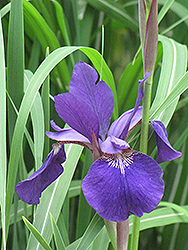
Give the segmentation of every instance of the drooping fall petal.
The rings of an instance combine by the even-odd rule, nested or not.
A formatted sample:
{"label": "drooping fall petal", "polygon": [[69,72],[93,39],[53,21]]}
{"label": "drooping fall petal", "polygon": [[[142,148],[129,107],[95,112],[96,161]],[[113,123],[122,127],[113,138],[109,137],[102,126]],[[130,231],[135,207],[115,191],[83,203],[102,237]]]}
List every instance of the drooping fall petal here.
{"label": "drooping fall petal", "polygon": [[155,209],[159,203],[163,195],[164,189],[164,184],[162,178],[162,170],[158,164],[150,157],[141,153],[135,151],[129,156],[122,154],[117,154],[112,157],[102,157],[93,163],[82,183],[82,188],[86,199],[90,206],[94,208],[99,215],[107,220],[119,222],[126,220],[129,216],[129,211],[139,217],[144,213],[148,213]]}
{"label": "drooping fall petal", "polygon": [[18,183],[15,189],[17,193],[21,200],[29,204],[39,204],[39,198],[41,197],[41,193],[54,181],[63,173],[63,168],[61,164],[66,160],[66,158],[63,145],[56,145],[58,144],[54,145],[53,150],[51,151],[46,159],[40,169],[39,169],[26,179]]}
{"label": "drooping fall petal", "polygon": [[157,158],[157,162],[160,163],[167,161],[169,161],[177,158],[181,156],[181,152],[177,151],[174,149],[173,149],[168,140],[166,129],[163,123],[159,121],[150,121],[150,122],[154,129],[156,137],[156,142],[158,151]]}

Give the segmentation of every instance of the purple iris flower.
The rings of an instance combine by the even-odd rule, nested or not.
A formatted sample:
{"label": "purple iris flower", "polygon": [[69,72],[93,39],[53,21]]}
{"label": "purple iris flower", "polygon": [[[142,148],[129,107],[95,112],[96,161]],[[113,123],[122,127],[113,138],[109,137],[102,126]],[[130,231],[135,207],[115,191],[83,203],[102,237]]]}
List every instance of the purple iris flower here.
{"label": "purple iris flower", "polygon": [[[38,204],[42,191],[64,171],[61,165],[65,160],[64,144],[71,143],[80,144],[91,150],[93,154],[94,161],[82,183],[82,189],[86,199],[90,206],[94,208],[99,215],[105,219],[118,222],[126,220],[129,216],[130,212],[140,217],[145,213],[151,212],[159,203],[163,195],[164,189],[164,184],[162,178],[162,170],[158,163],[150,157],[142,153],[132,150],[129,145],[125,140],[133,129],[141,122],[142,114],[142,107],[140,106],[143,95],[142,85],[150,74],[146,74],[144,80],[139,80],[139,84],[137,100],[134,108],[124,113],[109,126],[114,106],[114,101],[112,91],[104,81],[100,81],[96,84],[98,76],[97,72],[90,66],[82,62],[75,65],[69,87],[69,93],[64,93],[54,97],[55,103],[55,107],[59,115],[71,128],[61,129],[51,120],[51,125],[56,132],[46,132],[48,137],[58,142],[50,153],[40,169],[16,186],[16,191],[22,200],[30,204]],[[181,157],[181,153],[173,149],[168,141],[165,127],[160,121],[149,121],[155,130],[158,153],[157,160],[159,163]]]}

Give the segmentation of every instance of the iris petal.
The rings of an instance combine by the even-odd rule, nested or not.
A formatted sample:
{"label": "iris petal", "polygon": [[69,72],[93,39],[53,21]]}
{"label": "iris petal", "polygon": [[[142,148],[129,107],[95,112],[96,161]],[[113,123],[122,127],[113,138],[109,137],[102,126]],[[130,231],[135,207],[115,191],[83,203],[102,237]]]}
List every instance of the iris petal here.
{"label": "iris petal", "polygon": [[63,168],[61,165],[66,159],[66,158],[63,145],[59,146],[58,145],[54,145],[54,147],[52,151],[51,151],[46,159],[40,169],[39,169],[29,177],[25,180],[22,181],[17,184],[16,188],[15,188],[17,193],[21,200],[29,204],[39,204],[39,198],[41,197],[41,193],[54,181],[63,173]]}
{"label": "iris petal", "polygon": [[154,129],[156,137],[156,142],[158,151],[157,158],[157,162],[160,163],[167,161],[168,161],[172,160],[181,156],[181,152],[177,151],[174,149],[173,149],[168,140],[166,129],[163,123],[159,121],[150,121],[150,122]]}
{"label": "iris petal", "polygon": [[123,149],[125,149],[129,148],[129,144],[125,141],[117,138],[113,136],[108,136],[106,140],[102,142],[100,142],[100,147],[103,152],[110,154],[114,154],[119,152]]}
{"label": "iris petal", "polygon": [[143,79],[141,80],[139,80],[138,94],[137,97],[135,106],[132,113],[131,114],[129,118],[129,119],[125,125],[124,129],[119,137],[121,139],[125,139],[127,135],[130,125],[132,119],[136,113],[141,103],[143,96],[143,90],[142,86],[146,79],[151,75],[150,73],[146,73]]}
{"label": "iris petal", "polygon": [[114,101],[112,92],[108,85],[104,81],[100,81],[96,84],[95,84],[98,78],[98,75],[95,69],[83,62],[80,62],[75,65],[72,77],[70,81],[69,88],[69,92],[72,94],[82,102],[87,104],[96,115],[98,119],[99,125],[99,133],[102,139],[105,138],[112,114],[114,105]]}
{"label": "iris petal", "polygon": [[58,141],[77,141],[90,143],[90,141],[84,136],[73,129],[69,128],[65,128],[60,131],[56,132],[46,132],[46,135],[51,139]]}
{"label": "iris petal", "polygon": [[92,142],[92,140],[91,129],[92,129],[98,139],[99,128],[99,125],[98,120],[96,115],[89,106],[85,103],[76,98],[75,96],[69,93],[64,93],[54,97],[55,103],[55,107],[58,114],[69,126],[86,137]]}
{"label": "iris petal", "polygon": [[[108,134],[109,136],[112,135],[118,138],[119,138],[122,133],[126,128],[126,127],[129,122],[130,119],[131,121],[129,126],[129,130],[130,130],[141,120],[142,116],[142,108],[141,106],[137,109],[136,113],[134,109],[129,110],[125,112],[117,119],[112,123],[109,129]],[[132,117],[133,112],[135,112],[134,116]],[[132,119],[129,118],[133,117],[132,118]],[[124,137],[123,139],[125,139]]]}
{"label": "iris petal", "polygon": [[117,154],[112,158],[103,157],[94,162],[87,174],[82,183],[82,188],[86,199],[90,206],[92,206],[100,216],[108,220],[117,222],[126,220],[129,216],[129,212],[131,212],[137,216],[141,216],[145,213],[151,212],[159,203],[163,195],[164,185],[162,178],[162,170],[158,164],[150,157],[138,152],[134,152],[131,156],[127,157],[123,154]]}

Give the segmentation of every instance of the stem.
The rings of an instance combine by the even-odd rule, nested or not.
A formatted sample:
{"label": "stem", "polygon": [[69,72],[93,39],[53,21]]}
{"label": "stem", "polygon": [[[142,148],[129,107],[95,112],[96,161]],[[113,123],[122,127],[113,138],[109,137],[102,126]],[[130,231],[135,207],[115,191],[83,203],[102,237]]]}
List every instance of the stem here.
{"label": "stem", "polygon": [[151,99],[152,83],[151,78],[152,80],[152,76],[150,76],[149,79],[146,80],[144,91],[143,104],[142,118],[141,135],[140,148],[140,152],[147,154],[147,145],[148,131],[149,117],[150,105]]}
{"label": "stem", "polygon": [[126,221],[118,222],[117,223],[117,250],[127,250],[128,243],[129,233],[129,220],[127,219]]}
{"label": "stem", "polygon": [[[143,106],[142,117],[141,137],[140,147],[140,151],[145,154],[147,154],[147,143],[148,133],[149,115],[151,98],[152,82],[153,76],[151,75],[147,80],[145,83],[144,90]],[[138,250],[139,236],[140,218],[134,216],[133,221],[132,242],[131,240],[131,250]]]}

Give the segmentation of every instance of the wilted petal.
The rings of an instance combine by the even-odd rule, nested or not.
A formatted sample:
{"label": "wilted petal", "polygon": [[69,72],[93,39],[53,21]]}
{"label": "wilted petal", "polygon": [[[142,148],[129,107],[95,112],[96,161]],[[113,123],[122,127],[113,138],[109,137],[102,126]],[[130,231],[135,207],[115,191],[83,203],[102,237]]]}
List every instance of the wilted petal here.
{"label": "wilted petal", "polygon": [[[125,112],[117,119],[112,123],[109,129],[108,134],[110,136],[112,135],[118,138],[119,138],[122,133],[127,125],[131,117],[133,112],[134,112],[134,109],[132,109]],[[142,107],[140,106],[135,113],[130,123],[128,131],[129,130],[130,130],[137,124],[138,124],[142,117]],[[125,139],[124,137],[123,139]]]}
{"label": "wilted petal", "polygon": [[103,140],[104,139],[109,125],[111,116],[113,111],[114,103],[113,95],[111,90],[105,82],[101,81],[95,84],[98,78],[98,75],[95,69],[83,62],[78,62],[74,68],[72,77],[69,86],[69,92],[75,96],[79,100],[87,104],[96,115],[98,119],[99,123],[99,133]]}
{"label": "wilted petal", "polygon": [[24,180],[17,184],[16,188],[15,188],[17,193],[21,200],[29,204],[39,204],[39,198],[41,197],[41,193],[54,181],[63,173],[63,168],[61,165],[66,159],[65,153],[64,151],[64,147],[62,144],[61,146],[56,144],[53,148],[44,162],[41,168],[39,169],[29,177],[25,180]]}
{"label": "wilted petal", "polygon": [[148,213],[155,209],[159,203],[163,195],[164,185],[162,178],[162,170],[158,164],[150,157],[138,152],[134,152],[129,157],[124,154],[117,154],[113,156],[113,159],[104,156],[94,162],[83,181],[82,188],[86,199],[90,206],[94,208],[99,215],[107,220],[119,222],[126,220],[129,216],[129,211],[139,217],[144,213]]}
{"label": "wilted petal", "polygon": [[55,107],[58,114],[69,126],[86,137],[92,142],[92,141],[91,128],[97,137],[98,137],[99,130],[99,126],[98,119],[96,115],[89,106],[85,103],[76,98],[75,96],[69,93],[64,93],[54,97],[55,103]]}
{"label": "wilted petal", "polygon": [[150,121],[154,129],[156,137],[156,142],[158,151],[157,158],[157,162],[160,163],[167,161],[168,161],[172,160],[181,156],[181,152],[177,151],[174,149],[173,149],[168,140],[166,129],[163,123],[159,121]]}

